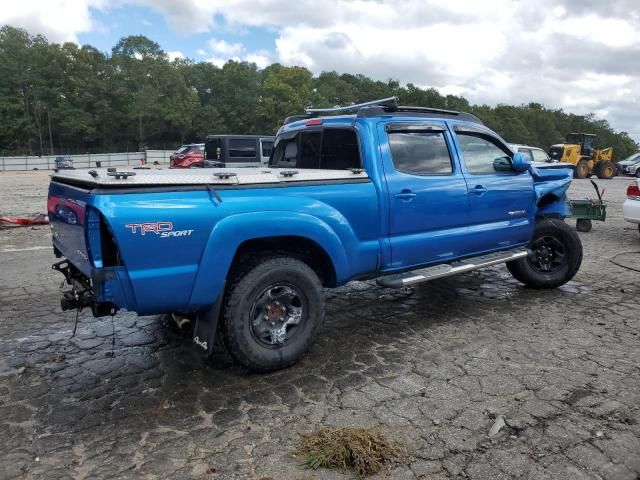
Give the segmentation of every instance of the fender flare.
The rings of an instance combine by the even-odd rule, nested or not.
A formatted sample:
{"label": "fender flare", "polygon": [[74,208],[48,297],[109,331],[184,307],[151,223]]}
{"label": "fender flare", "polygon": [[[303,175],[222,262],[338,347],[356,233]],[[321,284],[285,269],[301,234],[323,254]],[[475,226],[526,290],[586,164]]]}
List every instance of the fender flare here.
{"label": "fender flare", "polygon": [[216,223],[210,234],[200,259],[190,300],[190,308],[195,309],[206,308],[215,302],[217,296],[221,293],[232,262],[240,245],[249,240],[282,236],[291,236],[302,237],[315,242],[324,250],[331,261],[338,281],[348,279],[350,270],[350,262],[341,238],[332,227],[318,218],[308,214],[288,211],[264,211],[231,215]]}

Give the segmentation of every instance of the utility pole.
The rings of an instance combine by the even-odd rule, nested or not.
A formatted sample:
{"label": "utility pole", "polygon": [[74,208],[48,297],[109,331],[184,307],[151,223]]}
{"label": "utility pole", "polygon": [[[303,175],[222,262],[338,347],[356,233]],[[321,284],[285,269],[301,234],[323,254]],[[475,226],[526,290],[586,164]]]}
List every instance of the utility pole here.
{"label": "utility pole", "polygon": [[50,150],[49,154],[52,155],[54,154],[53,149],[52,131],[51,126],[50,110],[47,106],[48,124],[49,136],[50,146]]}

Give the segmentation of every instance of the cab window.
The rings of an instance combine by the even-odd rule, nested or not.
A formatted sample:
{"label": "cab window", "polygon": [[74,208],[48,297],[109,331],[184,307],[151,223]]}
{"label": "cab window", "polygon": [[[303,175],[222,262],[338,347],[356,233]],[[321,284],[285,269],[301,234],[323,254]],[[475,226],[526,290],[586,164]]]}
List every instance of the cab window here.
{"label": "cab window", "polygon": [[469,174],[485,174],[506,173],[496,168],[498,166],[504,166],[505,162],[510,162],[512,154],[506,147],[499,144],[487,135],[468,132],[458,132],[457,137],[462,151],[462,155]]}
{"label": "cab window", "polygon": [[444,136],[444,132],[393,132],[388,134],[392,161],[395,169],[400,172],[416,175],[449,175],[453,173],[451,158]]}

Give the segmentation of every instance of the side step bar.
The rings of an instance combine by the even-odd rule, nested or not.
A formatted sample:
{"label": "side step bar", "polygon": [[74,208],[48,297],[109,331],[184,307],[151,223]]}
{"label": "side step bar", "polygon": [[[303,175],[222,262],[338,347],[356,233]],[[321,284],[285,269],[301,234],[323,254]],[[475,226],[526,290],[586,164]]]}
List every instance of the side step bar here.
{"label": "side step bar", "polygon": [[380,277],[376,281],[381,286],[389,288],[400,288],[444,277],[475,270],[497,264],[504,263],[522,258],[527,257],[529,253],[527,249],[513,249],[465,259],[447,264],[443,264],[414,271]]}

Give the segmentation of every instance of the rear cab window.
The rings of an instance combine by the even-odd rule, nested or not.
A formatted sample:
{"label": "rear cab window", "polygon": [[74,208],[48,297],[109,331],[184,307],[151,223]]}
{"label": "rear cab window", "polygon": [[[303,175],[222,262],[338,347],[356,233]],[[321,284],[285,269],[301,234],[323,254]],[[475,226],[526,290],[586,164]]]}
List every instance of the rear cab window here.
{"label": "rear cab window", "polygon": [[332,127],[312,128],[294,132],[286,132],[277,138],[270,164],[273,168],[323,169],[342,170],[362,167],[359,145],[355,130],[350,128]]}

